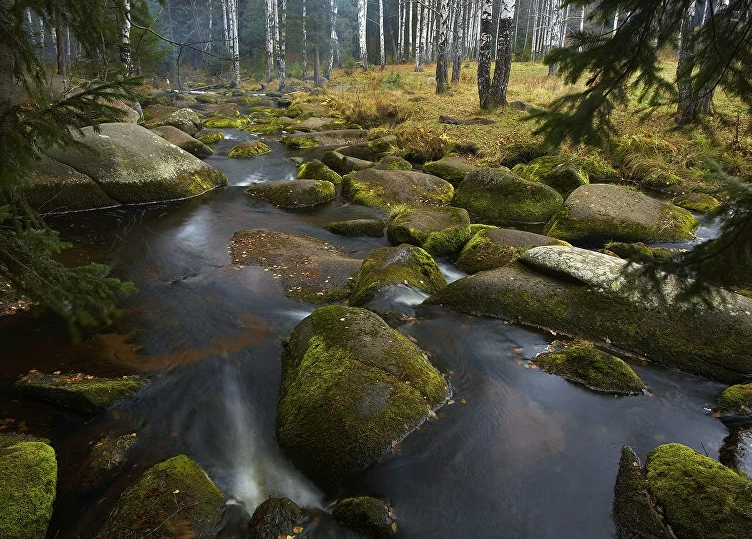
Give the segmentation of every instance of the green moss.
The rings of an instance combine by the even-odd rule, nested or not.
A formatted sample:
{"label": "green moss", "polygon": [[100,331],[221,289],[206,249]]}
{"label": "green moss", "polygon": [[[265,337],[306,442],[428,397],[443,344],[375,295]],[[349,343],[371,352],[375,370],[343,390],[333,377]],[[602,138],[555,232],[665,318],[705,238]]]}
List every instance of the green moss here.
{"label": "green moss", "polygon": [[664,511],[666,519],[678,536],[690,539],[739,539],[748,535],[752,525],[752,481],[732,470],[684,445],[673,443],[659,446],[648,454],[646,465],[649,488]]}
{"label": "green moss", "polygon": [[583,385],[588,388],[597,391],[628,395],[635,395],[642,394],[646,389],[645,385],[629,366],[623,360],[592,347],[579,345],[573,345],[559,352],[537,356],[533,361],[544,371],[561,376],[567,380]]}
{"label": "green moss", "polygon": [[377,249],[366,257],[357,278],[349,301],[350,305],[359,306],[366,303],[382,288],[389,285],[404,284],[418,290],[431,294],[446,286],[446,280],[436,263],[429,253],[418,247],[410,245],[402,245],[398,247],[386,247]]}
{"label": "green moss", "polygon": [[154,466],[145,472],[139,480],[124,491],[99,535],[99,539],[138,539],[148,535],[150,539],[167,539],[175,536],[178,530],[200,539],[214,538],[224,505],[224,496],[199,465],[184,455],[178,455]]}
{"label": "green moss", "polygon": [[401,157],[389,155],[382,158],[377,164],[374,168],[381,170],[412,170],[413,168],[412,164]]}
{"label": "green moss", "polygon": [[718,411],[725,412],[739,412],[752,413],[752,384],[738,384],[727,388],[717,399]]}
{"label": "green moss", "polygon": [[425,163],[422,168],[424,172],[437,176],[449,182],[456,187],[462,182],[469,173],[477,170],[477,167],[468,164],[461,157],[445,157],[438,161]]}
{"label": "green moss", "polygon": [[589,179],[587,171],[581,164],[580,160],[576,158],[569,158],[558,156],[546,156],[535,159],[527,164],[518,164],[513,168],[512,172],[527,180],[539,182],[551,187],[565,197],[582,185],[589,183]]}
{"label": "green moss", "polygon": [[518,164],[523,163],[527,163],[537,158],[547,155],[547,151],[537,144],[531,143],[514,143],[500,148],[501,152],[500,165],[511,169]]}
{"label": "green moss", "polygon": [[336,190],[332,182],[313,180],[290,180],[259,183],[250,186],[247,191],[250,195],[259,196],[278,207],[291,209],[309,207],[319,205],[334,199],[336,195]]}
{"label": "green moss", "polygon": [[644,260],[642,259],[664,260],[668,260],[675,257],[679,251],[674,249],[657,247],[652,248],[641,242],[634,243],[614,242],[609,242],[604,247],[604,251],[608,254],[613,254],[623,259]]}
{"label": "green moss", "polygon": [[530,247],[521,247],[510,245],[502,245],[493,241],[483,229],[474,234],[462,250],[457,260],[456,264],[457,268],[468,273],[474,273],[485,270],[504,266],[518,259]]}
{"label": "green moss", "polygon": [[710,195],[702,193],[689,193],[689,194],[678,196],[673,199],[672,203],[679,207],[701,213],[711,213],[719,209],[721,205],[719,201]]}
{"label": "green moss", "polygon": [[353,202],[375,208],[388,209],[401,204],[438,206],[448,204],[452,199],[455,190],[448,182],[424,173],[413,171],[391,170],[378,170],[370,168],[349,173],[343,177],[343,191]]}
{"label": "green moss", "polygon": [[347,477],[370,465],[390,449],[393,442],[401,439],[428,416],[430,410],[444,402],[448,391],[444,380],[409,339],[392,329],[376,315],[363,309],[335,305],[318,309],[296,326],[283,353],[282,366],[282,383],[278,408],[277,431],[280,447],[299,469],[324,487],[335,487]]}
{"label": "green moss", "polygon": [[336,185],[342,184],[342,178],[341,176],[319,160],[313,160],[300,166],[297,176],[298,179],[310,179],[328,181]]}
{"label": "green moss", "polygon": [[205,144],[212,144],[220,141],[225,138],[224,133],[220,131],[206,131],[202,132],[199,132],[196,137],[197,139]]}
{"label": "green moss", "polygon": [[470,225],[471,233],[473,236],[479,232],[483,230],[486,230],[498,228],[497,226],[478,223],[474,223]]}
{"label": "green moss", "polygon": [[366,236],[381,237],[384,235],[384,231],[386,224],[383,219],[354,219],[356,220],[341,221],[329,223],[322,227],[332,233],[344,236]]}
{"label": "green moss", "polygon": [[117,379],[101,378],[82,374],[64,375],[46,375],[35,371],[21,377],[15,385],[24,392],[51,403],[85,413],[96,413],[109,407],[121,400],[128,398],[145,385],[146,381],[139,377],[125,377]]}
{"label": "green moss", "polygon": [[211,117],[203,121],[204,128],[239,128],[250,123],[250,119],[244,115],[239,117]]}
{"label": "green moss", "polygon": [[0,442],[0,537],[11,539],[44,539],[51,516],[56,491],[57,475],[57,464],[54,451],[47,443],[23,441],[5,446]]}
{"label": "green moss", "polygon": [[391,242],[395,245],[406,243],[421,247],[435,256],[443,256],[455,254],[460,251],[465,244],[470,238],[470,219],[466,210],[460,208],[446,207],[433,208],[429,207],[421,208],[407,208],[393,216],[387,228],[387,234]]}
{"label": "green moss", "polygon": [[258,141],[245,141],[233,147],[228,153],[228,157],[233,158],[249,158],[271,152],[271,148],[262,142]]}
{"label": "green moss", "polygon": [[319,147],[321,143],[317,136],[312,135],[310,136],[285,136],[280,139],[280,142],[289,148],[298,149],[305,149]]}
{"label": "green moss", "polygon": [[384,501],[369,497],[341,498],[332,510],[332,515],[338,523],[356,532],[367,539],[388,539],[394,532],[392,526],[395,522],[389,508]]}

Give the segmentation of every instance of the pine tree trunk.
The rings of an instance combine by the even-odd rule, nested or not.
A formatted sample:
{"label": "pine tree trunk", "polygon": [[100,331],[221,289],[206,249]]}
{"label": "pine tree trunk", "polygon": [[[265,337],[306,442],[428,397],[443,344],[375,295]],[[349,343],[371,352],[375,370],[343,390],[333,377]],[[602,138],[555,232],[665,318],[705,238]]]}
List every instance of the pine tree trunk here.
{"label": "pine tree trunk", "polygon": [[[14,80],[15,62],[13,52],[9,45],[8,40],[0,39],[0,104],[11,100],[14,93]],[[11,28],[10,18],[8,16],[9,12],[13,6],[14,0],[0,0],[0,26],[6,28]]]}
{"label": "pine tree trunk", "polygon": [[314,59],[314,71],[313,75],[314,79],[314,87],[321,87],[320,72],[320,50],[317,44],[315,48]]}
{"label": "pine tree trunk", "polygon": [[449,88],[448,76],[449,60],[449,37],[450,29],[449,6],[449,0],[438,0],[438,34],[437,53],[436,72],[437,94],[445,93]]}
{"label": "pine tree trunk", "polygon": [[358,32],[359,54],[361,64],[364,70],[368,70],[367,36],[367,7],[368,3],[367,0],[357,0],[358,16]]}
{"label": "pine tree trunk", "polygon": [[265,40],[266,66],[266,75],[265,80],[268,84],[272,81],[274,74],[274,55],[275,51],[274,28],[274,3],[277,0],[265,0],[265,25],[266,29]]}
{"label": "pine tree trunk", "polygon": [[[67,75],[66,62],[66,32],[62,20],[58,19],[56,29],[56,41],[57,45],[56,47],[57,73],[64,77]],[[128,54],[128,63],[124,62],[126,66],[126,71],[129,75],[127,67],[130,63],[130,54]]]}
{"label": "pine tree trunk", "polygon": [[678,100],[677,113],[680,121],[684,121],[691,120],[694,116],[693,96],[691,78],[694,65],[694,31],[695,1],[690,4],[683,22],[680,33],[680,46],[678,52],[677,76],[678,88]]}
{"label": "pine tree trunk", "polygon": [[301,54],[302,72],[303,78],[305,79],[307,72],[308,65],[307,54],[307,21],[306,0],[302,0],[302,50]]}
{"label": "pine tree trunk", "polygon": [[512,41],[511,34],[512,22],[514,14],[514,5],[513,0],[501,0],[499,19],[499,27],[497,45],[495,67],[493,81],[490,90],[486,108],[493,108],[506,105],[507,101],[506,96],[511,71],[512,55]]}
{"label": "pine tree trunk", "polygon": [[480,28],[478,62],[478,88],[480,104],[480,109],[485,109],[490,108],[489,100],[489,96],[491,85],[491,50],[493,38],[493,30],[492,26],[493,18],[493,0],[482,0],[480,19]]}
{"label": "pine tree trunk", "polygon": [[286,0],[279,0],[279,34],[278,57],[277,62],[279,85],[279,89],[280,91],[284,90],[286,86],[285,82],[286,68],[285,64],[286,60]]}
{"label": "pine tree trunk", "polygon": [[379,15],[378,13],[379,21],[379,54],[380,52],[379,61],[381,70],[385,70],[385,50],[384,27],[384,13],[383,0],[379,0]]}

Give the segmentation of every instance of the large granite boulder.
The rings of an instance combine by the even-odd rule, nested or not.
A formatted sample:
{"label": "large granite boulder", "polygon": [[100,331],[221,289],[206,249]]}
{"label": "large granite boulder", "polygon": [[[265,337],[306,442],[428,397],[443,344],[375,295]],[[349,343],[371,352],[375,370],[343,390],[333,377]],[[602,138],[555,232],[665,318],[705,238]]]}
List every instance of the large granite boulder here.
{"label": "large granite boulder", "polygon": [[435,256],[443,256],[455,254],[460,251],[470,237],[470,219],[467,211],[461,208],[447,207],[432,207],[425,206],[412,208],[399,208],[392,216],[387,229],[388,238],[395,245],[407,243],[421,247]]}
{"label": "large granite boulder", "polygon": [[637,266],[625,273],[626,261],[600,253],[564,246],[544,246],[530,249],[517,262],[502,268],[481,272],[453,283],[428,299],[429,303],[444,304],[462,311],[504,318],[592,340],[607,340],[617,347],[645,356],[659,363],[729,383],[746,381],[752,374],[752,299],[721,291],[724,301],[712,308],[700,301],[680,304],[676,298],[678,286],[669,278],[660,292],[650,287],[639,276]]}
{"label": "large granite boulder", "polygon": [[294,328],[283,353],[281,386],[277,420],[277,439],[284,453],[309,477],[325,488],[335,488],[348,477],[375,462],[428,417],[446,400],[448,389],[445,380],[429,362],[422,351],[406,337],[391,328],[378,316],[364,309],[337,305],[319,308]]}
{"label": "large granite boulder", "polygon": [[695,218],[687,211],[668,202],[662,202],[636,191],[610,184],[590,184],[577,188],[565,201],[564,208],[551,218],[544,231],[547,235],[576,244],[602,244],[608,241],[636,242],[657,241],[673,241],[691,239],[698,225]]}
{"label": "large granite boulder", "polygon": [[505,266],[515,261],[525,252],[533,247],[545,245],[567,245],[566,243],[556,239],[530,232],[513,229],[492,227],[480,230],[472,236],[460,253],[456,263],[457,268],[467,273],[473,273]]}
{"label": "large granite boulder", "polygon": [[[183,108],[167,112],[172,107],[165,107],[165,115],[158,116],[144,122],[144,127],[151,128],[162,126],[171,126],[181,130],[190,135],[195,135],[201,129],[202,121],[198,113],[188,108]],[[147,107],[145,113],[152,107]]]}
{"label": "large granite boulder", "polygon": [[214,153],[212,149],[201,141],[174,127],[170,126],[159,126],[151,130],[172,144],[199,158],[206,157]]}
{"label": "large granite boulder", "polygon": [[413,205],[445,205],[451,202],[454,192],[452,185],[444,180],[434,176],[415,171],[395,170],[378,170],[369,168],[347,174],[343,179],[344,192],[353,202],[372,207],[386,209],[402,204]]}
{"label": "large granite boulder", "polygon": [[47,155],[95,181],[110,198],[120,203],[131,204],[182,199],[198,195],[228,182],[224,174],[145,128],[133,124],[111,123],[100,125],[100,132],[95,132],[92,127],[83,128],[83,136],[77,136],[78,145],[64,148],[53,148],[46,150]]}

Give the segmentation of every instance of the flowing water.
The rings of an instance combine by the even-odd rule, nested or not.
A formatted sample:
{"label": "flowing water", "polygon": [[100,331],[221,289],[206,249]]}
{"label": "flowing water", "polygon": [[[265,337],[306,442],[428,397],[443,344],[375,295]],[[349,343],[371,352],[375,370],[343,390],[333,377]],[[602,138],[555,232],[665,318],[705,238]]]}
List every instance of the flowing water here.
{"label": "flowing water", "polygon": [[[67,257],[74,262],[100,261],[111,265],[114,275],[133,281],[140,291],[126,302],[124,317],[105,333],[86,336],[81,344],[71,345],[65,328],[51,317],[0,320],[0,418],[15,418],[10,427],[49,437],[57,451],[60,468],[59,494],[49,538],[92,538],[124,487],[153,463],[183,452],[198,461],[234,503],[226,521],[228,532],[266,497],[283,495],[314,511],[317,536],[346,536],[326,513],[334,498],[319,491],[280,454],[274,438],[282,340],[315,306],[286,298],[271,272],[252,267],[237,269],[230,264],[227,245],[238,229],[258,227],[319,237],[361,257],[387,243],[387,239],[338,237],[321,228],[328,221],[375,216],[375,211],[339,200],[309,211],[283,211],[245,194],[243,186],[254,182],[294,178],[295,166],[284,158],[293,154],[272,141],[273,153],[245,161],[222,157],[235,142],[254,136],[232,130],[207,161],[227,173],[231,185],[188,201],[107,210],[57,217],[52,222],[75,247]],[[641,457],[660,443],[681,442],[715,458],[728,429],[707,411],[724,385],[628,358],[651,391],[647,396],[618,398],[593,393],[531,367],[528,360],[558,337],[552,333],[420,305],[424,296],[397,286],[376,300],[415,317],[399,328],[429,352],[432,363],[451,380],[454,401],[402,442],[397,452],[353,478],[339,494],[383,496],[395,507],[401,538],[491,537],[519,539],[609,538],[615,534],[611,516],[614,484],[621,445],[631,444]],[[16,377],[31,369],[108,375],[145,374],[154,380],[135,398],[90,421],[26,399],[12,387]],[[88,487],[81,466],[92,442],[104,434],[137,432],[139,442],[129,451],[126,465],[112,478]],[[439,262],[449,281],[463,276],[448,260]]]}

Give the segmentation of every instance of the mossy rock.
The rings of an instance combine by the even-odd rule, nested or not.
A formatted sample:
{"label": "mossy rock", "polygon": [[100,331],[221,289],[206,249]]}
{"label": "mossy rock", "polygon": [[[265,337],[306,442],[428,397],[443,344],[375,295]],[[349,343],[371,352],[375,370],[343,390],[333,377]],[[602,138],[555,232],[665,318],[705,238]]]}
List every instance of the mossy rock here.
{"label": "mossy rock", "polygon": [[658,241],[675,241],[691,239],[698,225],[697,221],[688,211],[666,202],[662,202],[635,191],[614,185],[604,184],[590,184],[576,189],[567,199],[562,210],[551,218],[544,230],[547,235],[579,245],[602,244],[608,241],[633,242]]}
{"label": "mossy rock", "polygon": [[296,536],[294,530],[305,514],[290,498],[282,498],[270,498],[258,506],[255,510],[248,525],[248,539],[276,539],[280,537]]}
{"label": "mossy rock", "polygon": [[413,170],[412,164],[406,160],[398,156],[389,155],[384,157],[376,164],[374,168],[381,170]]}
{"label": "mossy rock", "polygon": [[351,282],[359,270],[362,260],[352,258],[332,245],[316,238],[261,229],[247,229],[236,232],[233,237],[230,249],[233,263],[240,265],[250,264],[263,267],[273,271],[280,279],[286,295],[293,298],[319,304],[347,299],[350,294]]}
{"label": "mossy rock", "polygon": [[289,148],[300,149],[311,148],[321,146],[340,146],[362,140],[367,139],[367,131],[358,129],[344,129],[340,130],[335,130],[306,133],[299,133],[287,135],[281,138],[281,142]]}
{"label": "mossy rock", "polygon": [[197,139],[205,144],[213,144],[222,140],[226,137],[222,131],[210,130],[203,130],[198,132],[196,136]]}
{"label": "mossy rock", "polygon": [[326,118],[310,117],[294,124],[294,129],[298,131],[308,132],[312,132],[336,129],[336,128],[344,126],[346,122],[342,119],[325,117]]}
{"label": "mossy rock", "polygon": [[545,156],[533,160],[527,164],[518,164],[513,168],[512,172],[525,179],[542,183],[551,187],[565,197],[569,196],[574,190],[581,186],[589,183],[588,173],[576,158],[569,158],[558,156]]}
{"label": "mossy rock", "polygon": [[462,250],[456,262],[457,268],[467,273],[474,273],[504,266],[513,262],[532,247],[544,245],[569,245],[564,242],[545,236],[529,232],[485,225],[471,225],[471,234],[473,234],[473,226],[483,228],[476,228],[474,234]]}
{"label": "mossy rock", "polygon": [[396,145],[396,137],[393,135],[388,135],[376,139],[346,146],[336,149],[337,152],[345,156],[367,161],[375,162],[388,155],[397,151]]}
{"label": "mossy rock", "polygon": [[197,102],[207,104],[213,104],[218,103],[221,98],[218,94],[206,93],[204,94],[196,94],[195,98]]}
{"label": "mossy rock", "polygon": [[437,176],[449,182],[456,187],[462,182],[469,173],[478,169],[474,166],[469,164],[460,157],[445,157],[437,161],[425,163],[422,168],[424,172]]}
{"label": "mossy rock", "polygon": [[349,300],[350,305],[361,306],[367,303],[381,289],[387,286],[403,284],[429,294],[435,293],[446,285],[446,280],[437,264],[429,253],[419,247],[404,244],[397,247],[385,247],[377,249],[367,256],[364,260],[354,285],[353,292]]}
{"label": "mossy rock", "polygon": [[483,230],[486,230],[498,228],[500,228],[494,225],[490,225],[479,223],[474,223],[470,225],[471,231],[471,235],[475,236],[474,235]]}
{"label": "mossy rock", "polygon": [[672,259],[677,255],[679,251],[675,249],[659,247],[650,247],[641,242],[634,243],[614,242],[609,242],[604,247],[604,252],[608,254],[613,254],[621,258],[630,260],[649,260],[649,259],[662,261]]}
{"label": "mossy rock", "polygon": [[287,209],[306,208],[316,206],[333,200],[336,196],[335,185],[328,181],[310,180],[286,180],[280,181],[263,182],[251,185],[247,190],[249,194],[260,197],[278,207]]}
{"label": "mossy rock", "polygon": [[618,472],[614,490],[613,517],[617,530],[616,539],[673,539],[667,528],[661,515],[653,505],[648,490],[648,482],[639,459],[631,447],[625,445],[622,449]]}
{"label": "mossy rock", "polygon": [[593,341],[607,336],[614,346],[646,357],[662,364],[728,383],[743,383],[752,373],[752,313],[752,299],[717,290],[724,299],[712,308],[699,302],[681,304],[675,301],[677,289],[669,278],[663,283],[660,297],[640,280],[638,265],[626,272],[627,262],[601,253],[560,246],[543,246],[530,249],[516,262],[501,268],[480,272],[452,283],[425,301],[430,304],[443,304],[461,311],[506,319]]}
{"label": "mossy rock", "polygon": [[133,124],[112,123],[100,125],[97,133],[90,127],[82,128],[82,135],[74,135],[79,145],[45,150],[48,156],[69,166],[97,182],[109,197],[121,203],[132,204],[183,199],[199,195],[209,190],[228,183],[223,173],[184,151],[177,148],[149,130]]}
{"label": "mossy rock", "polygon": [[382,219],[353,219],[355,220],[340,221],[328,223],[323,228],[335,234],[343,236],[361,236],[384,237],[386,222]]}
{"label": "mossy rock", "polygon": [[375,167],[375,163],[351,157],[346,156],[334,151],[327,151],[322,155],[321,160],[324,164],[336,172],[342,175],[355,171],[362,170]]}
{"label": "mossy rock", "polygon": [[302,472],[326,489],[336,488],[342,481],[373,463],[391,449],[393,444],[406,436],[446,400],[448,392],[445,380],[429,362],[422,351],[406,337],[391,328],[378,316],[364,309],[334,305],[317,309],[293,329],[282,357],[282,379],[277,420],[277,439],[282,450]]}
{"label": "mossy rock", "polygon": [[342,178],[341,176],[319,160],[312,160],[300,166],[297,176],[298,179],[310,179],[315,180],[328,181],[336,185],[342,184]]}
{"label": "mossy rock", "polygon": [[752,426],[734,428],[724,441],[719,453],[719,459],[722,464],[752,479]]}
{"label": "mossy rock", "polygon": [[213,154],[213,150],[201,141],[174,127],[170,126],[161,126],[152,129],[152,131],[159,135],[170,143],[199,158],[207,157]]}
{"label": "mossy rock", "polygon": [[177,107],[159,104],[154,104],[142,108],[144,122],[145,122],[159,118],[164,118],[177,111],[178,109]]}
{"label": "mossy rock", "polygon": [[752,414],[752,383],[734,385],[723,391],[717,398],[717,411],[722,412],[741,413]]}
{"label": "mossy rock", "polygon": [[710,195],[702,193],[690,193],[675,197],[672,201],[673,204],[682,208],[700,213],[712,213],[719,209],[721,205],[717,199]]}
{"label": "mossy rock", "polygon": [[435,256],[443,256],[455,254],[460,251],[470,238],[470,220],[468,212],[462,208],[446,207],[427,207],[399,207],[393,214],[387,228],[387,235],[390,241],[395,245],[407,243],[421,247]]}
{"label": "mossy rock", "polygon": [[154,118],[144,122],[143,126],[149,129],[162,126],[172,126],[192,136],[198,132],[201,128],[202,122],[201,117],[194,110],[187,108],[180,108],[164,116]]}
{"label": "mossy rock", "polygon": [[209,118],[204,121],[204,127],[211,128],[239,128],[250,123],[250,117],[240,114],[238,105],[234,103],[221,103]]}
{"label": "mossy rock", "polygon": [[221,520],[225,497],[199,465],[185,455],[178,455],[149,468],[138,481],[124,490],[97,539],[139,539],[148,535],[149,539],[169,539],[181,534],[199,539],[214,538]]}
{"label": "mossy rock", "polygon": [[382,500],[366,496],[360,497],[346,498],[339,500],[332,510],[332,515],[337,522],[367,539],[389,539],[397,530],[396,521],[390,507]]}
{"label": "mossy rock", "polygon": [[650,491],[664,511],[665,518],[677,535],[687,539],[738,539],[749,535],[752,525],[752,480],[736,472],[684,445],[673,443],[659,446],[648,454],[646,461],[647,477]]}
{"label": "mossy rock", "polygon": [[244,141],[234,146],[228,153],[228,158],[250,158],[271,152],[271,148],[262,142],[260,141]]}
{"label": "mossy rock", "polygon": [[557,352],[540,355],[533,360],[543,371],[563,377],[567,380],[584,386],[594,391],[626,395],[642,395],[647,388],[629,365],[619,358],[590,346],[574,345]]}
{"label": "mossy rock", "polygon": [[434,205],[439,206],[449,204],[454,194],[454,190],[451,184],[434,176],[414,171],[390,170],[377,170],[368,168],[347,174],[343,179],[344,192],[353,202],[367,206],[383,209],[388,209],[401,204],[414,205]]}
{"label": "mossy rock", "polygon": [[95,414],[111,406],[121,400],[129,398],[146,384],[146,379],[136,376],[117,378],[104,378],[81,374],[45,374],[33,371],[20,377],[15,386],[23,392],[50,403],[82,413]]}
{"label": "mossy rock", "polygon": [[538,158],[548,155],[548,152],[540,145],[532,143],[516,143],[501,148],[501,152],[500,165],[507,168],[511,169],[519,164],[525,164]]}
{"label": "mossy rock", "polygon": [[4,539],[44,539],[52,513],[56,494],[57,474],[57,465],[55,451],[46,443],[39,441],[28,441],[24,438],[0,434],[0,536]]}
{"label": "mossy rock", "polygon": [[480,169],[467,175],[458,187],[453,201],[454,205],[467,209],[471,215],[491,224],[507,222],[545,222],[562,208],[562,196],[552,188],[542,184],[525,180],[505,168],[497,169]]}

